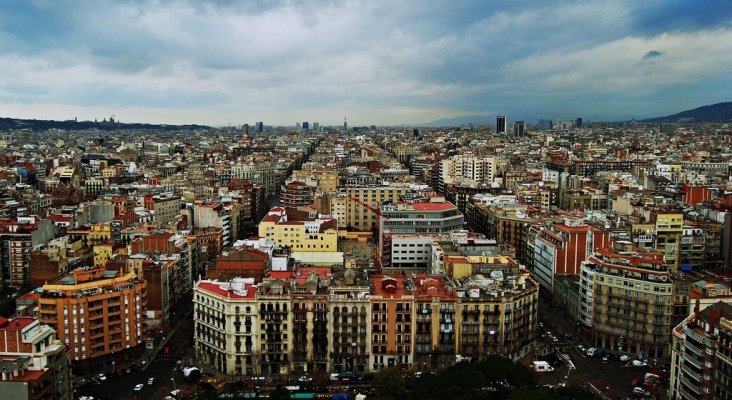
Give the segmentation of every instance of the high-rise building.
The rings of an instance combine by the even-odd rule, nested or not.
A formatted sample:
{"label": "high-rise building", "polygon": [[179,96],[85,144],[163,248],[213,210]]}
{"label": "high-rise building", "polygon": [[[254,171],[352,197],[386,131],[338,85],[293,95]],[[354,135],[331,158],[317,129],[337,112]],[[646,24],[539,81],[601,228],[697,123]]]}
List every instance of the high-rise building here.
{"label": "high-rise building", "polygon": [[732,399],[732,363],[730,345],[732,341],[732,322],[729,318],[732,313],[732,306],[726,302],[720,301],[702,310],[697,303],[693,314],[673,329],[673,340],[669,389],[669,399],[676,399],[703,400],[708,399]]}
{"label": "high-rise building", "polygon": [[507,120],[506,116],[502,115],[498,115],[497,117],[496,128],[496,133],[499,134],[504,134],[506,133],[507,125]]}
{"label": "high-rise building", "polygon": [[578,128],[582,128],[583,124],[583,118],[579,117],[577,118],[576,119],[575,126]]}
{"label": "high-rise building", "polygon": [[125,272],[107,271],[103,268],[79,268],[53,283],[44,285],[39,301],[40,309],[40,322],[56,328],[60,340],[68,346],[68,353],[74,362],[85,360],[84,367],[92,370],[105,369],[114,366],[115,358],[126,357],[126,349],[131,349],[142,343],[142,326],[143,312],[146,302],[146,282],[133,271]]}
{"label": "high-rise building", "polygon": [[661,252],[636,252],[618,251],[614,249],[600,248],[587,257],[582,263],[579,290],[579,322],[591,329],[594,344],[610,350],[635,354],[642,352],[653,358],[664,357],[668,355],[674,305],[674,284],[671,274],[664,266]]}
{"label": "high-rise building", "polygon": [[348,127],[347,121],[345,116],[344,118],[344,122],[343,125],[344,131],[347,131]]}
{"label": "high-rise building", "polygon": [[513,136],[516,137],[524,137],[525,135],[525,125],[524,121],[515,121],[513,129]]}
{"label": "high-rise building", "polygon": [[261,133],[262,131],[263,133],[264,127],[263,122],[257,122],[256,125],[257,132]]}
{"label": "high-rise building", "polygon": [[309,130],[309,122],[305,121],[303,122],[302,123],[302,129],[305,130]]}

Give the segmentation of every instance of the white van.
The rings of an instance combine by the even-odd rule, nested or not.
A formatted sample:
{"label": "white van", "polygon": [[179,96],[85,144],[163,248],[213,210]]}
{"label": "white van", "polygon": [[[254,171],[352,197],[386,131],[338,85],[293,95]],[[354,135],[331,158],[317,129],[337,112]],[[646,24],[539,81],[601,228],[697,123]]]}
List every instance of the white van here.
{"label": "white van", "polygon": [[554,369],[548,362],[544,361],[533,361],[533,369],[537,372],[552,372],[555,370]]}

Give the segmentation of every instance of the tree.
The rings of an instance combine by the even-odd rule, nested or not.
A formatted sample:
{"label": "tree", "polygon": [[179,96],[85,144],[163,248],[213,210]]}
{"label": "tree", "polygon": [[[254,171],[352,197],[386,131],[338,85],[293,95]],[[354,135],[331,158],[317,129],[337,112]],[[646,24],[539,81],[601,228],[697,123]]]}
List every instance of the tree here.
{"label": "tree", "polygon": [[272,400],[289,400],[292,398],[288,390],[281,386],[277,386],[276,389],[269,394],[269,399]]}
{"label": "tree", "polygon": [[406,391],[401,368],[395,366],[393,367],[383,368],[377,372],[372,385],[381,399],[403,399]]}

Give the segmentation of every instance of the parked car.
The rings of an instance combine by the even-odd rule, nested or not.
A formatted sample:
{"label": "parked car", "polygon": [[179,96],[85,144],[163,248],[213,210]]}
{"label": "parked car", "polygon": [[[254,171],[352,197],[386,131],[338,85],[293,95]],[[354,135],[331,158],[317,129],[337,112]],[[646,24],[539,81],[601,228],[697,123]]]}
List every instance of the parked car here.
{"label": "parked car", "polygon": [[647,397],[651,396],[651,392],[641,387],[635,387],[632,392],[633,396],[638,398]]}
{"label": "parked car", "polygon": [[148,385],[153,385],[156,381],[157,379],[154,377],[150,377],[147,382]]}
{"label": "parked car", "polygon": [[606,356],[602,358],[602,364],[604,364],[605,365],[609,363],[609,358],[610,357]]}
{"label": "parked car", "polygon": [[144,385],[145,384],[137,384],[133,389],[133,391],[138,392],[139,392],[143,389]]}
{"label": "parked car", "polygon": [[103,373],[98,373],[96,377],[99,381],[103,382],[107,380],[107,376]]}
{"label": "parked car", "polygon": [[628,355],[620,355],[619,357],[619,361],[623,362],[627,362],[631,359],[630,358]]}
{"label": "parked car", "polygon": [[300,376],[298,379],[299,382],[304,383],[308,382],[312,382],[313,378],[308,376]]}
{"label": "parked car", "polygon": [[595,351],[597,349],[593,347],[588,349],[587,348],[586,355],[591,357],[591,355],[592,357]]}
{"label": "parked car", "polygon": [[646,367],[647,365],[647,363],[643,361],[639,360],[633,360],[632,362],[632,366],[637,367]]}

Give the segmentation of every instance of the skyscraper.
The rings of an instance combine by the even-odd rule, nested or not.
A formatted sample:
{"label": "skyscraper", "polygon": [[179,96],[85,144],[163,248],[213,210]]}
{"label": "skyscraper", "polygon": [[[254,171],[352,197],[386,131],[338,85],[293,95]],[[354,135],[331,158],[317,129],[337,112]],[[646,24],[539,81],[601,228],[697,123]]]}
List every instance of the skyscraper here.
{"label": "skyscraper", "polygon": [[309,122],[305,121],[306,122],[302,122],[302,129],[304,130],[308,130],[309,128]]}
{"label": "skyscraper", "polygon": [[524,137],[525,135],[525,125],[524,121],[515,121],[513,129],[513,136],[516,137]]}
{"label": "skyscraper", "polygon": [[256,129],[259,133],[263,132],[264,126],[263,127],[263,122],[256,122]]}
{"label": "skyscraper", "polygon": [[345,116],[344,118],[344,122],[343,126],[345,132],[346,131],[348,130],[347,120]]}
{"label": "skyscraper", "polygon": [[582,128],[583,122],[583,118],[579,117],[577,119],[576,117],[576,122],[575,124],[576,128]]}
{"label": "skyscraper", "polygon": [[498,115],[497,118],[496,129],[496,133],[499,134],[504,134],[506,133],[507,125],[507,120],[506,116],[502,115]]}

